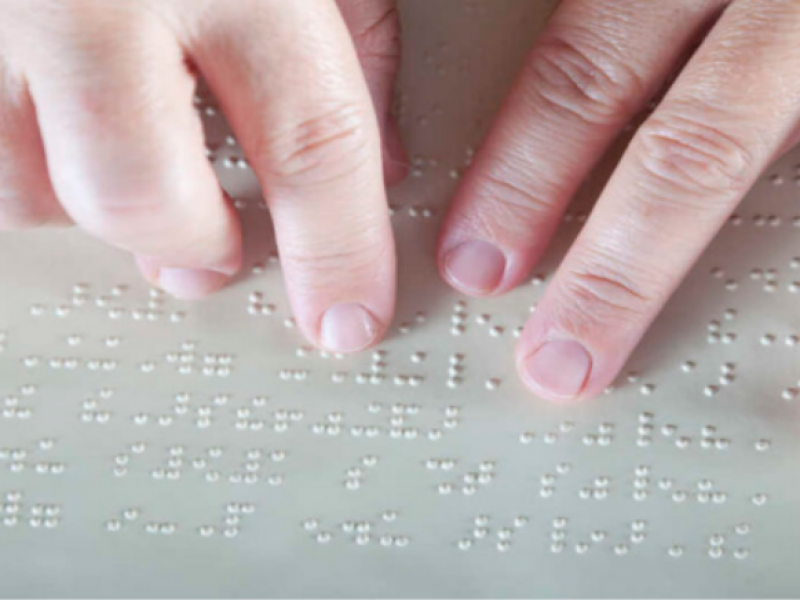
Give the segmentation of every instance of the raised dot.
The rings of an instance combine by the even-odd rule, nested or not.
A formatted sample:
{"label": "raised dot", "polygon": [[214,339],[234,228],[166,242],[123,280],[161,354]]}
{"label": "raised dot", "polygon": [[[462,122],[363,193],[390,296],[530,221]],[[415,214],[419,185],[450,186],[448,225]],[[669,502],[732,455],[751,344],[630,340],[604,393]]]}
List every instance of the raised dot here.
{"label": "raised dot", "polygon": [[681,557],[683,555],[684,551],[683,547],[679,545],[674,545],[669,548],[668,553],[670,557],[677,558]]}

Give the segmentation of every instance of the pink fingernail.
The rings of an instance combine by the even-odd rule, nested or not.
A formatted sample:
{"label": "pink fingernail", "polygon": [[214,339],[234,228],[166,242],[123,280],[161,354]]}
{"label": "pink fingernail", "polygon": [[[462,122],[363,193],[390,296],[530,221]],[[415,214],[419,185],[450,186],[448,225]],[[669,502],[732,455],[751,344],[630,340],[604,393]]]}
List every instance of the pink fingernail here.
{"label": "pink fingernail", "polygon": [[578,395],[583,389],[589,377],[592,366],[592,360],[590,354],[580,343],[569,340],[555,340],[546,343],[524,360],[523,367],[525,376],[536,386],[556,397],[564,399],[571,399]]}
{"label": "pink fingernail", "polygon": [[468,293],[485,294],[493,292],[502,282],[506,266],[506,258],[502,251],[492,244],[482,240],[474,240],[462,244],[449,252],[445,258],[445,270],[446,274],[457,288]]}
{"label": "pink fingernail", "polygon": [[330,350],[338,352],[353,352],[364,349],[376,339],[378,331],[378,326],[374,317],[361,304],[351,303],[336,304],[324,314],[321,324],[321,340],[324,347]]}
{"label": "pink fingernail", "polygon": [[170,294],[180,299],[187,300],[196,300],[207,296],[219,290],[227,284],[229,277],[223,274],[207,270],[176,268],[160,268],[158,278],[158,285]]}

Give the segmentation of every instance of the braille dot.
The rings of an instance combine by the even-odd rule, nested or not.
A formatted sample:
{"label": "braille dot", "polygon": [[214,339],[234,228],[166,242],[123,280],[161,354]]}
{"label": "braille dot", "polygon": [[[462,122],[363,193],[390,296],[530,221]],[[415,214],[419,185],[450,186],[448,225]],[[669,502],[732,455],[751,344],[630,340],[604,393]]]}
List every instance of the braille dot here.
{"label": "braille dot", "polygon": [[741,536],[748,535],[750,532],[750,526],[746,523],[740,523],[735,528],[735,532],[739,535],[743,535]]}
{"label": "braille dot", "polygon": [[108,520],[105,525],[106,529],[111,532],[119,532],[122,528],[122,523],[118,520]]}
{"label": "braille dot", "polygon": [[725,541],[725,537],[719,534],[713,534],[709,539],[709,543],[713,546],[719,547],[720,546],[724,545]]}
{"label": "braille dot", "polygon": [[332,538],[332,534],[328,532],[318,532],[315,537],[316,542],[320,544],[328,544]]}
{"label": "braille dot", "polygon": [[640,393],[643,395],[652,395],[652,394],[655,390],[655,385],[651,384],[643,384],[640,388]]}
{"label": "braille dot", "polygon": [[[598,543],[603,541],[606,537],[606,533],[602,531],[593,531],[591,535],[591,538],[593,542]],[[586,549],[588,552],[588,544],[586,544]]]}

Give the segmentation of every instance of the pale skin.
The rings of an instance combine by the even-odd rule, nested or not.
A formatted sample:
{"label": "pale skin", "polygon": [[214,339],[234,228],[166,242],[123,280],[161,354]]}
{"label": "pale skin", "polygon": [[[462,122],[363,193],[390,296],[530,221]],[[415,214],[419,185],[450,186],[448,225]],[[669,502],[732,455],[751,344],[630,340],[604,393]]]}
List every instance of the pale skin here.
{"label": "pale skin", "polygon": [[[395,295],[395,254],[385,188],[404,179],[407,159],[388,108],[400,54],[399,22],[393,0],[0,0],[0,230],[74,224],[132,255],[145,279],[182,299],[199,299],[223,288],[242,265],[239,223],[205,156],[201,124],[191,102],[198,72],[208,81],[258,177],[273,216],[289,298],[300,330],[317,347],[352,353],[379,343],[392,320]],[[562,0],[536,43],[454,198],[441,230],[437,259],[442,277],[459,292],[484,297],[506,293],[525,280],[545,249],[578,186],[620,131],[671,80],[668,91],[634,136],[591,215],[523,331],[515,356],[521,379],[538,396],[559,402],[592,398],[609,386],[664,303],[768,163],[800,141],[800,1],[784,0]]]}

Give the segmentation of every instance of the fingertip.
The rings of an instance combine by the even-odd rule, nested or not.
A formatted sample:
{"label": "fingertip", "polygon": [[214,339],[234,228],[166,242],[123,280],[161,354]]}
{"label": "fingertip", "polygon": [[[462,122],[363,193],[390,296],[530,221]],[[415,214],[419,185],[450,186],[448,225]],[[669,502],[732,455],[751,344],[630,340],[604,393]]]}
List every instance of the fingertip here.
{"label": "fingertip", "polygon": [[532,350],[519,351],[517,361],[517,368],[520,378],[529,390],[543,399],[560,404],[572,403],[586,398],[585,392],[592,373],[594,362],[592,355],[581,342],[570,339],[553,339],[544,342]]}
{"label": "fingertip", "polygon": [[225,288],[231,279],[228,275],[210,270],[179,268],[161,268],[158,277],[159,286],[165,291],[178,299],[190,301],[203,299]]}
{"label": "fingertip", "polygon": [[375,344],[380,339],[385,328],[371,311],[359,303],[340,303],[334,305],[325,312],[321,319],[319,327],[319,340],[323,348],[330,351],[344,353],[354,353],[365,349]]}
{"label": "fingertip", "polygon": [[177,268],[160,266],[149,258],[136,257],[136,264],[143,277],[153,286],[163,290],[177,299],[189,301],[196,301],[207,297],[219,291],[228,285],[231,280],[231,275],[207,269]]}
{"label": "fingertip", "polygon": [[489,296],[498,292],[503,286],[506,275],[508,263],[506,255],[499,247],[492,243],[484,240],[475,239],[463,242],[450,249],[442,251],[439,263],[441,276],[450,285],[458,291],[473,296]]}

